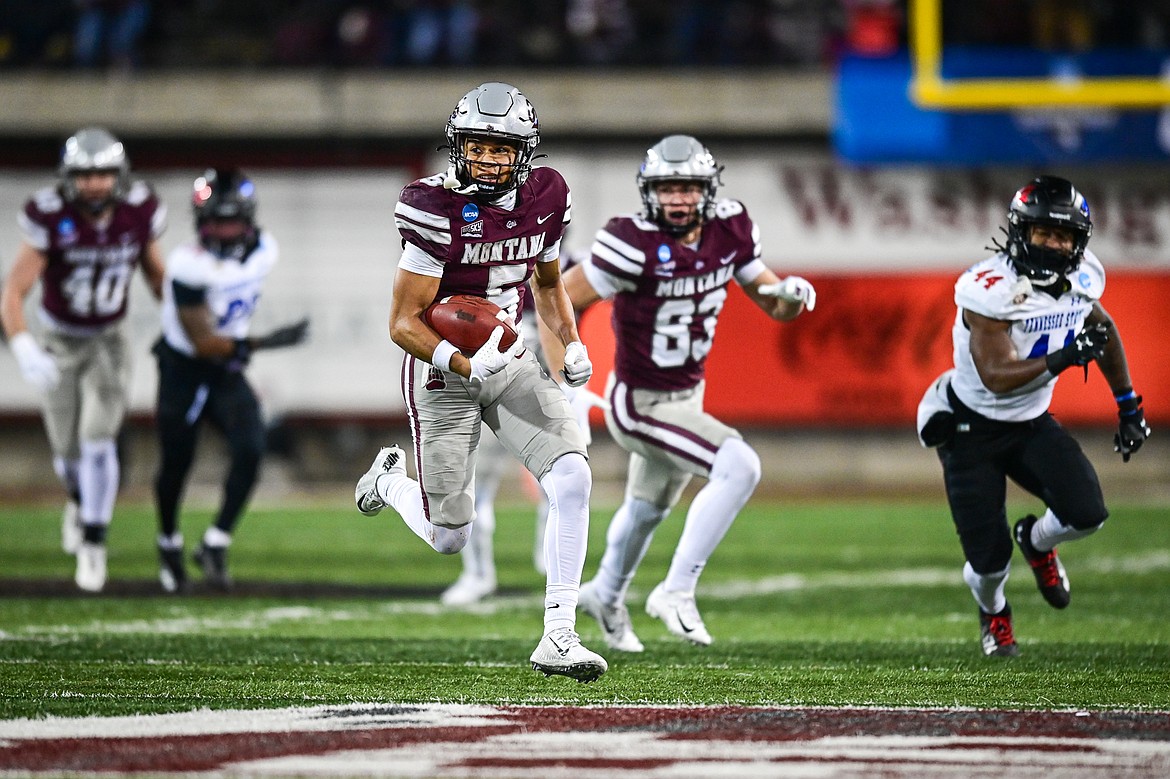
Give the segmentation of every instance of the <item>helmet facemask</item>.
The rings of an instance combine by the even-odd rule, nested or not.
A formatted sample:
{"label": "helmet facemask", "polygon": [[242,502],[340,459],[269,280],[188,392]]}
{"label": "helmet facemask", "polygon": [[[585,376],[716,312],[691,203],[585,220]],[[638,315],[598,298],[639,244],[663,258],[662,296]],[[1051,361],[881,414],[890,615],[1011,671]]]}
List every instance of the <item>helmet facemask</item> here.
{"label": "helmet facemask", "polygon": [[[209,252],[222,259],[243,260],[257,244],[258,230],[254,221],[257,204],[254,185],[242,172],[235,170],[210,169],[194,181],[192,200],[196,230],[201,245]],[[236,231],[223,231],[223,222],[238,222],[244,229]]]}
{"label": "helmet facemask", "polygon": [[[463,194],[495,198],[524,185],[530,173],[533,156],[539,142],[539,121],[534,107],[516,87],[498,82],[488,82],[470,91],[458,102],[447,123],[445,131],[451,165],[443,186]],[[515,157],[507,176],[493,182],[471,177],[473,161],[467,158],[466,143],[469,139],[478,139],[488,143],[504,143],[515,149]]]}
{"label": "helmet facemask", "polygon": [[[656,223],[663,231],[676,236],[684,235],[705,222],[711,217],[722,170],[708,150],[699,141],[689,136],[675,135],[667,137],[648,150],[636,179],[643,203],[646,218]],[[672,222],[667,217],[655,186],[664,182],[690,182],[700,184],[701,195],[693,221],[683,224]]]}
{"label": "helmet facemask", "polygon": [[[1042,285],[1051,284],[1073,272],[1080,264],[1093,230],[1087,201],[1066,179],[1049,176],[1041,176],[1019,190],[1014,197],[1008,212],[1008,237],[1007,254],[1019,273]],[[1039,225],[1066,230],[1073,234],[1071,251],[1065,251],[1031,243],[1033,228]]]}
{"label": "helmet facemask", "polygon": [[[100,128],[84,128],[66,140],[63,148],[58,172],[62,191],[66,199],[95,216],[99,215],[125,194],[128,185],[129,163],[122,143],[107,131]],[[112,173],[115,177],[114,187],[106,196],[99,199],[86,199],[77,184],[77,176],[88,173]]]}

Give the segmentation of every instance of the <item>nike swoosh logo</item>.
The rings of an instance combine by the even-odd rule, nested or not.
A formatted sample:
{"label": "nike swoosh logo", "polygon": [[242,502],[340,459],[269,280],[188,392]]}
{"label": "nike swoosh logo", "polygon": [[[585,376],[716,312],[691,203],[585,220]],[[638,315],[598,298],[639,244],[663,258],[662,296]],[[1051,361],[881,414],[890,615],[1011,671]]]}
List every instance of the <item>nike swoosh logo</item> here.
{"label": "nike swoosh logo", "polygon": [[733,252],[724,257],[720,259],[721,264],[726,265],[734,259],[736,252]]}
{"label": "nike swoosh logo", "polygon": [[688,626],[683,620],[681,614],[679,614],[678,618],[680,626],[685,633],[689,633],[693,632],[695,628]]}
{"label": "nike swoosh logo", "polygon": [[542,224],[554,215],[555,211],[543,217],[538,217],[536,220],[537,224]]}

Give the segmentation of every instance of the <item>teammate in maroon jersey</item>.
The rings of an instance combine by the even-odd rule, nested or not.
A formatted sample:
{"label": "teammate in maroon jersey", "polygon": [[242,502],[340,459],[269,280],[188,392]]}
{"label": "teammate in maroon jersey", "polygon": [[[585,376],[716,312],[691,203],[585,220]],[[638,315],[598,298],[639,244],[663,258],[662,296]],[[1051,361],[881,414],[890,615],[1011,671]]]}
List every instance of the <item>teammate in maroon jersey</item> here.
{"label": "teammate in maroon jersey", "polygon": [[[127,337],[124,331],[130,280],[139,265],[154,296],[159,298],[164,270],[158,239],[165,226],[166,210],[146,183],[129,179],[129,163],[122,144],[103,128],[84,128],[68,139],[64,146],[57,187],[41,189],[28,200],[18,218],[24,238],[3,289],[0,305],[4,329],[25,378],[43,394],[43,415],[57,473],[68,493],[62,531],[63,549],[77,556],[75,581],[82,590],[99,592],[106,582],[106,532],[112,517],[119,479],[119,464],[115,441],[125,414],[130,371]],[[42,291],[38,314],[42,338],[39,343],[28,330],[23,304],[39,279]]]}
{"label": "teammate in maroon jersey", "polygon": [[406,352],[401,383],[412,429],[419,480],[407,477],[403,452],[398,446],[383,447],[354,492],[359,511],[372,516],[389,504],[430,547],[444,554],[456,553],[466,545],[474,523],[473,475],[482,420],[538,480],[548,497],[544,634],[530,658],[534,669],[592,682],[608,669],[605,660],[582,645],[575,631],[575,611],[586,546],[591,478],[584,441],[565,396],[520,339],[504,352],[498,351],[502,327],[470,358],[425,325],[420,313],[435,300],[451,294],[472,294],[492,300],[518,321],[525,315],[523,286],[531,277],[531,301],[565,353],[564,375],[569,385],[584,385],[593,371],[560,276],[560,240],[570,220],[571,199],[567,184],[557,170],[530,165],[540,137],[536,109],[515,86],[491,81],[471,90],[458,102],[445,127],[451,166],[446,172],[413,182],[403,189],[394,213],[403,248],[394,285],[390,316],[390,338]]}
{"label": "teammate in maroon jersey", "polygon": [[649,149],[636,180],[645,206],[643,214],[614,217],[598,232],[588,262],[565,273],[565,284],[575,308],[582,309],[603,298],[612,298],[616,350],[614,371],[608,382],[606,419],[611,434],[630,454],[626,495],[607,532],[607,547],[595,578],[581,587],[580,607],[599,621],[609,647],[639,653],[644,647],[634,633],[625,601],[626,591],[657,527],[675,506],[692,475],[708,478],[687,512],[683,533],[665,579],[651,591],[645,609],[683,639],[706,646],[712,639],[698,613],[693,593],[706,562],[753,491],[762,473],[759,457],[737,432],[703,410],[706,361],[731,281],[735,280],[762,311],[777,321],[791,320],[816,304],[811,283],[794,275],[781,280],[762,263],[758,229],[739,200],[716,199],[721,170],[708,150],[693,137],[672,134]]}

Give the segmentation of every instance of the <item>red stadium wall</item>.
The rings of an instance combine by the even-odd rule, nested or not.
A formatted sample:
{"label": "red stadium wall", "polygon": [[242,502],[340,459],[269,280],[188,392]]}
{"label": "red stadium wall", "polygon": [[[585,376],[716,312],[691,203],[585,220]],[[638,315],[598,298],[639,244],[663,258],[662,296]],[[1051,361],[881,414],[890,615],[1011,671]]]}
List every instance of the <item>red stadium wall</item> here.
{"label": "red stadium wall", "polygon": [[[764,315],[735,287],[721,317],[709,365],[706,407],[715,415],[734,424],[759,425],[894,427],[913,425],[917,403],[927,384],[952,363],[950,331],[955,311],[952,296],[955,273],[922,274],[853,274],[809,277],[818,291],[817,309],[790,323],[774,323]],[[1170,396],[1170,362],[1164,357],[1170,325],[1170,273],[1117,271],[1110,273],[1102,304],[1113,315],[1123,336],[1135,385],[1155,418]],[[1095,367],[1090,369],[1087,384],[1078,368],[1063,373],[1051,411],[1062,421],[1074,425],[1113,424],[1116,411],[1107,385]],[[609,304],[600,304],[587,312],[580,327],[596,369],[590,388],[600,393],[613,363]]]}

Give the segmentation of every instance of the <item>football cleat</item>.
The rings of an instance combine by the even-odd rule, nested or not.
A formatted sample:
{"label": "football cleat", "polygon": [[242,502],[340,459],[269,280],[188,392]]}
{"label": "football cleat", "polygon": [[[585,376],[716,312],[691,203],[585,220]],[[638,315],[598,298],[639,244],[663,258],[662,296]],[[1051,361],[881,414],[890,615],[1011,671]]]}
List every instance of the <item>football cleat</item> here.
{"label": "football cleat", "polygon": [[62,515],[61,534],[61,542],[63,551],[70,555],[76,555],[83,541],[83,529],[80,518],[80,504],[72,499],[67,501]]}
{"label": "football cleat", "polygon": [[368,471],[359,478],[355,491],[355,501],[358,509],[364,516],[376,516],[386,505],[376,490],[377,480],[380,476],[395,472],[406,475],[404,452],[398,445],[381,448]]}
{"label": "football cleat", "polygon": [[1040,592],[1049,605],[1060,610],[1068,606],[1070,602],[1070,587],[1065,569],[1058,557],[1055,549],[1045,552],[1038,551],[1032,544],[1031,537],[1032,528],[1038,520],[1034,515],[1027,515],[1015,524],[1013,534],[1018,547],[1031,568],[1034,575]]}
{"label": "football cleat", "polygon": [[608,670],[607,662],[602,657],[583,646],[577,633],[569,627],[554,629],[543,637],[529,659],[533,669],[542,672],[545,676],[560,675],[575,679],[579,682],[586,683],[594,681]]}
{"label": "football cleat", "polygon": [[1010,605],[996,614],[989,614],[980,609],[981,640],[983,653],[987,656],[1012,657],[1019,655],[1019,650],[1013,634],[1012,619]]}
{"label": "football cleat", "polygon": [[104,588],[107,578],[107,550],[104,544],[99,544],[84,542],[79,545],[76,556],[75,582],[79,589],[87,592],[98,593]]}
{"label": "football cleat", "polygon": [[225,592],[233,588],[234,583],[227,570],[227,547],[210,547],[206,543],[202,543],[193,555],[194,562],[201,567],[206,584],[214,588]]}
{"label": "football cleat", "polygon": [[183,549],[180,547],[172,549],[159,548],[160,567],[159,578],[162,588],[166,593],[181,594],[188,592],[190,587],[183,558]]}
{"label": "football cleat", "polygon": [[454,583],[443,592],[440,598],[442,604],[451,607],[457,607],[473,605],[496,591],[496,582],[495,577],[478,576],[464,572],[458,577]]}
{"label": "football cleat", "polygon": [[646,613],[663,621],[670,632],[698,645],[711,645],[712,639],[699,614],[693,594],[679,591],[667,591],[661,582],[650,594],[646,602]]}
{"label": "football cleat", "polygon": [[644,646],[633,631],[628,609],[623,602],[613,607],[603,603],[598,596],[594,582],[590,581],[581,586],[578,605],[580,610],[597,620],[602,630],[605,642],[611,648],[622,652],[638,653],[644,651]]}

